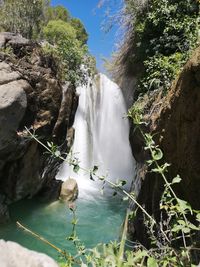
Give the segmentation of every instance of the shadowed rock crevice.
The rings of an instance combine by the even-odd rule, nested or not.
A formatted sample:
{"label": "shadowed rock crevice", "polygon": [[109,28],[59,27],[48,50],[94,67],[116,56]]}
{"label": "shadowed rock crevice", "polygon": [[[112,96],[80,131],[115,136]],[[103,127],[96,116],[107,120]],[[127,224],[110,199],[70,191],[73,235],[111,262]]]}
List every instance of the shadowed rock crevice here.
{"label": "shadowed rock crevice", "polygon": [[[188,201],[194,209],[200,209],[200,166],[199,162],[200,156],[200,79],[200,46],[194,52],[191,58],[187,63],[175,81],[166,96],[162,98],[157,93],[157,98],[154,97],[152,104],[145,112],[144,117],[148,127],[147,131],[149,131],[154,135],[154,139],[163,151],[164,155],[163,162],[167,162],[171,164],[167,176],[169,181],[178,174],[181,176],[182,180],[180,184],[174,188],[179,197]],[[141,167],[140,166],[137,177],[141,188],[138,195],[138,200],[147,210],[150,214],[154,214],[155,218],[159,219],[159,202],[163,189],[162,178],[152,173],[145,171],[140,173]],[[138,133],[133,131],[134,125],[130,134],[130,140],[132,144],[133,153],[138,163],[144,168],[146,159],[149,157],[143,153],[144,149],[144,144],[141,137]],[[138,211],[136,218],[130,225],[130,232],[145,244],[148,245],[146,233],[143,223],[143,217],[142,212]]]}

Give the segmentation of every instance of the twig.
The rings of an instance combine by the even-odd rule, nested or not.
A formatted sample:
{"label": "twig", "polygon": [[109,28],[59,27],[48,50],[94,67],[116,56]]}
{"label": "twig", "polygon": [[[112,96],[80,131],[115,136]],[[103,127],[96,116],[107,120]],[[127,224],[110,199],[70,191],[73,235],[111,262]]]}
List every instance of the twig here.
{"label": "twig", "polygon": [[17,221],[16,223],[18,227],[22,229],[26,232],[31,234],[33,236],[40,240],[54,249],[64,256],[65,258],[70,257],[71,257],[68,253],[59,248],[44,238],[38,234],[29,229],[21,224],[21,223]]}

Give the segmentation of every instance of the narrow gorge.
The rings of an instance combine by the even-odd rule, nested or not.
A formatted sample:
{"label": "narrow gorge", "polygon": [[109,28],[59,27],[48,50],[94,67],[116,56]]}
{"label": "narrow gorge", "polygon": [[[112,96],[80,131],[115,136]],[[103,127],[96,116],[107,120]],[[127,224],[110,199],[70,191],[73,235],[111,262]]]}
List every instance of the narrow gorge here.
{"label": "narrow gorge", "polygon": [[[34,0],[2,0],[0,6],[0,267],[131,267],[200,267],[200,163],[200,34],[200,4],[198,0],[125,0],[121,1],[95,0],[86,0],[73,3],[67,0],[63,5],[56,0]],[[107,34],[102,35],[102,27]]]}
{"label": "narrow gorge", "polygon": [[[66,84],[62,86],[57,79],[53,67],[53,58],[45,58],[39,45],[34,45],[18,36],[11,34],[2,34],[2,37],[10,38],[18,49],[15,53],[17,57],[13,63],[11,58],[3,54],[4,58],[2,62],[2,91],[6,92],[4,98],[8,99],[7,93],[14,80],[16,90],[22,90],[25,102],[20,103],[23,109],[16,109],[11,107],[18,104],[18,98],[9,101],[2,111],[6,120],[7,110],[11,109],[12,113],[22,111],[21,117],[17,114],[18,121],[11,127],[12,138],[16,139],[18,150],[13,149],[13,154],[21,156],[4,159],[6,165],[11,167],[6,169],[6,180],[2,180],[1,190],[4,197],[1,206],[1,219],[10,223],[0,228],[0,236],[6,240],[16,241],[28,248],[42,251],[56,258],[57,253],[31,237],[16,230],[16,221],[22,222],[41,234],[58,246],[62,246],[73,252],[71,245],[66,243],[62,235],[70,235],[70,229],[69,225],[71,216],[67,209],[66,204],[55,200],[59,197],[62,182],[70,178],[76,179],[78,186],[77,215],[79,219],[79,235],[84,241],[86,245],[92,248],[99,242],[107,242],[118,237],[125,212],[126,204],[122,202],[119,197],[112,197],[114,191],[107,184],[103,185],[102,181],[98,181],[98,178],[91,179],[89,171],[95,167],[97,177],[104,177],[114,183],[121,180],[127,180],[125,187],[129,192],[133,179],[135,165],[129,142],[129,121],[127,117],[127,108],[120,88],[103,74],[96,74],[93,80],[89,78],[86,86],[79,86],[76,90]],[[37,141],[32,140],[24,127],[28,128],[32,133],[37,134],[39,140],[46,144],[46,140],[53,141],[64,154],[72,149],[66,161],[74,158],[78,162],[80,170],[76,173],[73,166],[47,154]],[[93,238],[88,238],[87,233],[88,229],[95,234]],[[16,53],[23,49],[24,53],[22,58]],[[116,224],[111,231],[110,227],[113,220]],[[59,232],[55,233],[55,223]],[[1,174],[5,176],[4,167]],[[21,89],[21,83],[26,85]],[[26,57],[27,49],[30,54]],[[4,137],[9,138],[9,135],[2,135]],[[15,142],[10,138],[9,142]],[[103,193],[100,192],[103,186]],[[10,206],[10,213],[7,207]],[[52,237],[51,233],[57,237]]]}

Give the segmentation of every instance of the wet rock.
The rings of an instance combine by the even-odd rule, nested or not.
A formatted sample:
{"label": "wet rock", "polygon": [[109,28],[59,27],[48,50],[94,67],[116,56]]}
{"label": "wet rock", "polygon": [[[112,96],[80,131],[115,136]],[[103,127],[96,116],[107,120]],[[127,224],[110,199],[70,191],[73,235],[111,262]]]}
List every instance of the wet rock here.
{"label": "wet rock", "polygon": [[60,196],[61,188],[63,182],[61,180],[57,180],[53,179],[54,180],[49,181],[49,183],[42,187],[42,188],[38,194],[36,195],[41,199],[39,200],[46,201],[54,201],[58,200]]}
{"label": "wet rock", "polygon": [[4,205],[5,198],[6,200],[5,196],[0,194],[0,224],[4,224],[8,222],[9,220],[9,212],[8,207],[5,203]]}
{"label": "wet rock", "polygon": [[53,259],[46,255],[45,254],[36,252],[23,247],[15,242],[0,240],[0,257],[1,267],[58,267],[58,265]]}
{"label": "wet rock", "polygon": [[59,113],[58,118],[53,131],[53,135],[56,139],[61,138],[61,133],[67,129],[70,129],[67,133],[67,138],[68,146],[71,147],[73,140],[74,133],[74,129],[72,127],[74,120],[74,115],[78,106],[78,98],[74,89],[72,85],[66,83],[63,87],[63,96]]}

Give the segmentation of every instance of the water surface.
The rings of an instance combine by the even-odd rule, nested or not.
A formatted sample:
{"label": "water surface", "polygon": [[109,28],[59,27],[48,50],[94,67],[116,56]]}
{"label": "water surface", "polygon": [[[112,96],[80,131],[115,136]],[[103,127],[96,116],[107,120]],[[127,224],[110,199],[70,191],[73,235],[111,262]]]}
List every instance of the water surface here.
{"label": "water surface", "polygon": [[[66,204],[59,201],[54,202],[50,204],[40,202],[36,199],[31,200],[24,200],[12,205],[10,210],[11,216],[11,222],[5,226],[0,228],[0,239],[15,241],[28,248],[41,252],[43,252],[56,259],[58,259],[58,253],[52,248],[16,227],[16,221],[18,221],[32,230],[45,238],[60,248],[68,251],[73,254],[75,251],[72,243],[66,239],[71,233],[72,227],[71,223],[72,217],[72,212],[67,208]],[[114,198],[99,198],[95,200],[87,199],[88,200],[81,199],[77,201],[77,216],[78,218],[77,233],[82,242],[86,245],[87,248],[91,248],[100,243],[105,243],[113,240],[117,240],[120,234],[120,227],[123,221],[125,210],[125,205],[121,200]]]}

